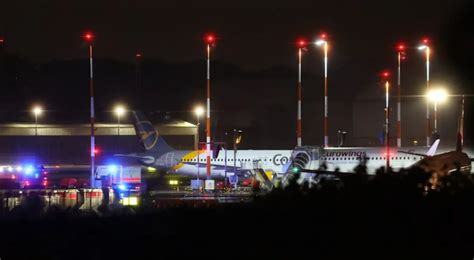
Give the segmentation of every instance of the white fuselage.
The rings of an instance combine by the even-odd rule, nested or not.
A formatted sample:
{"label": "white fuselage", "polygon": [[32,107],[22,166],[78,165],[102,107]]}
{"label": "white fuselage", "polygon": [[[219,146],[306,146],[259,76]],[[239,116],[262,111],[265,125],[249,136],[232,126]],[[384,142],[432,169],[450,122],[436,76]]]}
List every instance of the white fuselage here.
{"label": "white fuselage", "polygon": [[[217,177],[232,176],[236,172],[245,172],[255,168],[260,168],[264,170],[279,174],[284,173],[291,157],[291,150],[238,150],[234,156],[234,150],[228,150],[224,151],[220,151],[217,157],[210,160],[211,166],[211,177]],[[188,151],[181,154],[176,154],[176,152],[172,152],[160,156],[164,158],[169,158],[172,153],[177,157],[172,164],[168,164],[167,171],[185,176],[206,178],[207,172],[207,160],[205,151],[200,151],[199,154],[195,151]],[[167,161],[158,159],[157,164],[161,161]],[[165,165],[156,165],[160,167]]]}
{"label": "white fuselage", "polygon": [[[367,168],[367,173],[373,174],[379,169],[386,166],[386,154],[384,148],[325,148],[321,157],[321,162],[325,162],[327,167],[327,171],[354,172],[354,170],[361,162],[360,158],[367,158],[366,166]],[[421,155],[412,155],[404,153],[401,153],[394,149],[391,149],[389,157],[389,165],[393,170],[397,170],[409,167],[423,158]]]}

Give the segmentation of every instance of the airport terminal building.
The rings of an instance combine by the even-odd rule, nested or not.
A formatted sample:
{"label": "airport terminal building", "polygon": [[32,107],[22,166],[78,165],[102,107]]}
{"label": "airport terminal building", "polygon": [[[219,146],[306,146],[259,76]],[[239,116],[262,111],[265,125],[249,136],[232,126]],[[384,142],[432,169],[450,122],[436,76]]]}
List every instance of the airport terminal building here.
{"label": "airport terminal building", "polygon": [[[73,164],[82,165],[89,164],[90,158],[90,124],[40,124],[6,123],[0,125],[0,164],[8,164],[17,163],[22,160],[29,160],[44,164]],[[97,154],[96,159],[97,163],[105,163],[112,158],[114,154],[122,154],[139,152],[143,151],[132,124],[121,124],[95,123],[95,129]],[[198,140],[196,125],[180,120],[171,119],[162,122],[158,122],[155,126],[161,136],[163,136],[170,146],[176,149],[193,149]]]}

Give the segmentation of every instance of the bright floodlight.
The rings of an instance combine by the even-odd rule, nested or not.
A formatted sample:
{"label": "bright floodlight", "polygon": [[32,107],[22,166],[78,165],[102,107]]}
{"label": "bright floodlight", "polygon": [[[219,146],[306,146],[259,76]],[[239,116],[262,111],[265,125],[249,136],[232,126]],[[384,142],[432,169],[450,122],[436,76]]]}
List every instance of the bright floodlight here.
{"label": "bright floodlight", "polygon": [[202,116],[204,113],[204,108],[200,106],[198,107],[196,107],[194,111],[197,116]]}
{"label": "bright floodlight", "polygon": [[122,116],[125,112],[125,108],[122,106],[121,105],[117,106],[114,110],[114,112],[115,112],[117,116]]}
{"label": "bright floodlight", "polygon": [[43,111],[41,107],[37,106],[35,107],[34,107],[32,111],[33,111],[34,115],[37,116],[41,115]]}
{"label": "bright floodlight", "polygon": [[320,46],[326,43],[326,41],[324,40],[318,40],[314,43],[319,46]]}
{"label": "bright floodlight", "polygon": [[444,102],[447,98],[448,94],[447,93],[444,89],[434,89],[430,91],[429,91],[427,95],[427,96],[430,101],[439,103],[440,102]]}
{"label": "bright floodlight", "polygon": [[429,47],[426,45],[420,45],[418,48],[418,50],[423,50]]}

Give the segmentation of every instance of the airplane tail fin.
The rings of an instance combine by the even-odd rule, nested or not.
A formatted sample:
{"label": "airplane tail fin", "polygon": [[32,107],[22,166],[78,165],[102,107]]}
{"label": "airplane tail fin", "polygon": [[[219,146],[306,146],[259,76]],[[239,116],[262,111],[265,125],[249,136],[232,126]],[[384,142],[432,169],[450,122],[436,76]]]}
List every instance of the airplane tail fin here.
{"label": "airplane tail fin", "polygon": [[173,150],[165,141],[159,134],[159,133],[154,127],[152,123],[146,118],[142,112],[138,111],[132,111],[133,123],[137,136],[144,150],[148,151],[152,151],[165,153]]}
{"label": "airplane tail fin", "polygon": [[431,156],[435,155],[436,152],[439,144],[440,143],[440,139],[437,139],[431,146],[427,152],[426,154],[427,156]]}
{"label": "airplane tail fin", "polygon": [[464,97],[463,95],[461,102],[461,111],[458,124],[458,129],[456,147],[456,151],[461,152],[463,148],[463,139],[464,121]]}

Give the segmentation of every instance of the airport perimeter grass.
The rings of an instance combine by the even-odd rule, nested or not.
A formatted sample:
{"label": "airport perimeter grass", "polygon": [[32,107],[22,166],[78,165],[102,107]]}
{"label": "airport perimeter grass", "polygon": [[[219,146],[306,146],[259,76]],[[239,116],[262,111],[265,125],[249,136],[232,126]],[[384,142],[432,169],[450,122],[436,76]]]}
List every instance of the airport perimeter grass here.
{"label": "airport perimeter grass", "polygon": [[283,190],[276,190],[264,197],[255,198],[254,203],[222,205],[195,208],[188,206],[172,207],[157,209],[145,205],[135,210],[122,207],[111,208],[105,218],[89,213],[71,210],[67,211],[53,208],[45,214],[41,214],[41,207],[30,204],[3,217],[0,223],[0,258],[5,259],[101,259],[105,258],[124,259],[167,259],[185,256],[249,259],[291,256],[316,256],[327,255],[335,257],[345,255],[372,255],[382,251],[382,257],[404,255],[425,257],[429,255],[472,256],[474,241],[474,183],[472,177],[455,173],[442,179],[437,189],[424,190],[430,176],[421,172],[402,172],[389,174],[380,173],[376,176],[361,174],[347,175],[340,182],[324,181],[314,188],[310,189],[293,184]]}

